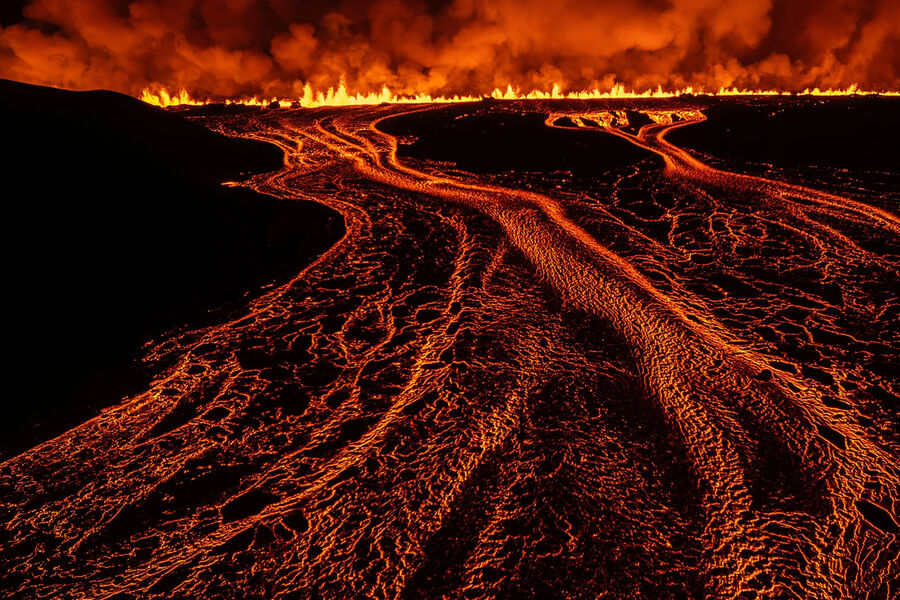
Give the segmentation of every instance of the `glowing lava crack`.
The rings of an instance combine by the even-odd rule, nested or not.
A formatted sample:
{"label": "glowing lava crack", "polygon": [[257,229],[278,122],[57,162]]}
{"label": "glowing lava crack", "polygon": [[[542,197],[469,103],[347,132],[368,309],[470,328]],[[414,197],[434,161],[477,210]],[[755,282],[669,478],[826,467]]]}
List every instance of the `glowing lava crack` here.
{"label": "glowing lava crack", "polygon": [[538,124],[573,143],[621,144],[641,158],[585,176],[485,169],[481,175],[410,154],[419,134],[387,134],[451,108],[431,105],[394,105],[249,112],[195,118],[219,131],[273,142],[286,151],[286,168],[248,183],[261,193],[317,200],[343,213],[346,237],[296,278],[249,303],[227,323],[172,335],[151,349],[146,362],[161,365],[150,389],[1,466],[4,587],[18,598],[506,598],[888,598],[900,593],[900,440],[878,398],[896,397],[891,379],[868,368],[867,358],[900,356],[896,336],[899,221],[890,209],[867,202],[865,191],[820,191],[816,181],[783,183],[775,167],[764,177],[715,168],[665,139],[667,132],[704,120],[703,109],[675,100],[645,104],[611,101],[476,103],[443,115],[448,124],[476,116],[514,127],[511,115],[541,113]]}

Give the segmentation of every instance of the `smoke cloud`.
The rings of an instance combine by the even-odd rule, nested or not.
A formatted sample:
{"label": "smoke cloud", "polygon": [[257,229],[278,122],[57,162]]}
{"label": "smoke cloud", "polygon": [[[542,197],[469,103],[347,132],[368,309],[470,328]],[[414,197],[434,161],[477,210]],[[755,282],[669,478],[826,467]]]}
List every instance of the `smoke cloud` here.
{"label": "smoke cloud", "polygon": [[343,80],[351,92],[379,91],[386,84],[394,93],[479,94],[510,84],[523,90],[548,89],[556,82],[565,90],[607,89],[616,81],[631,89],[701,87],[708,90],[727,87],[801,90],[808,87],[843,88],[855,83],[866,89],[900,90],[900,3],[895,0],[492,0],[347,0],[343,2],[284,0],[35,0],[25,3],[21,19],[0,28],[0,76],[33,83],[78,89],[105,88],[133,94],[150,85],[185,91],[197,97],[300,96],[305,82],[321,91]]}

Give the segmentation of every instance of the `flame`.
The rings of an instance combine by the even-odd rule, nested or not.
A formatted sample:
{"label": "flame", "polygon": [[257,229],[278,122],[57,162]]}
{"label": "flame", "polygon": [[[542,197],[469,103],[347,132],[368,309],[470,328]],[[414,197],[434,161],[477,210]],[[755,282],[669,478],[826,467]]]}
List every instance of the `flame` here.
{"label": "flame", "polygon": [[[237,99],[224,99],[224,105],[236,104],[250,106],[269,106],[276,103],[283,108],[294,106],[306,108],[330,106],[375,105],[385,103],[434,103],[467,102],[481,100],[482,96],[433,96],[429,94],[421,94],[414,96],[400,96],[393,94],[386,85],[380,92],[360,93],[351,94],[342,82],[337,88],[331,87],[325,92],[315,92],[309,84],[304,85],[302,97],[294,99],[253,97]],[[215,99],[198,99],[191,97],[184,89],[172,95],[164,87],[153,90],[146,88],[141,93],[140,100],[162,108],[183,105],[201,105],[215,103]],[[496,90],[495,97],[505,97]]]}
{"label": "flame", "polygon": [[[308,82],[304,87],[302,96],[294,99],[257,97],[217,100],[209,98],[203,99],[194,98],[185,89],[173,94],[163,87],[143,89],[139,99],[149,104],[164,108],[176,106],[194,106],[214,103],[235,104],[261,107],[276,104],[282,108],[295,107],[309,108],[327,106],[343,106],[374,105],[386,103],[449,103],[481,101],[485,96],[473,95],[433,96],[429,94],[419,94],[412,96],[395,95],[386,85],[378,92],[350,94],[342,81],[337,88],[331,87],[325,92],[315,91]],[[564,99],[578,100],[613,99],[669,98],[700,94],[726,97],[733,96],[843,96],[866,95],[900,96],[899,91],[884,91],[862,90],[855,84],[843,89],[832,89],[808,88],[799,93],[779,90],[754,90],[723,87],[711,92],[689,86],[679,90],[664,90],[660,87],[639,92],[626,89],[624,84],[616,83],[608,91],[602,91],[598,89],[564,92],[559,84],[553,84],[551,91],[533,90],[525,93],[508,84],[505,90],[495,88],[489,97],[497,100]]]}
{"label": "flame", "polygon": [[176,94],[172,95],[165,89],[160,89],[153,93],[148,89],[144,89],[140,97],[141,100],[149,104],[165,108],[170,106],[189,105],[200,105],[205,104],[205,102],[192,99],[184,89]]}

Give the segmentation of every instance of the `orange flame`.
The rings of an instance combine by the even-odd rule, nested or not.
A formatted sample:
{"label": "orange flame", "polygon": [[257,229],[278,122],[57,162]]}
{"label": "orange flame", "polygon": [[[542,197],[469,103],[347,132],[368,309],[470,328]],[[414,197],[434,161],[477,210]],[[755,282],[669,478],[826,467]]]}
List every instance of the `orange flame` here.
{"label": "orange flame", "polygon": [[[508,84],[505,90],[496,87],[489,97],[500,100],[555,99],[590,100],[595,99],[617,99],[668,98],[698,94],[718,96],[843,96],[866,95],[900,96],[900,92],[863,90],[855,84],[845,89],[806,89],[799,93],[775,90],[753,90],[723,87],[716,91],[711,92],[689,86],[679,90],[667,91],[659,87],[641,92],[626,89],[623,84],[615,84],[608,92],[597,89],[566,92],[562,92],[560,84],[555,84],[550,91],[534,90],[525,93]],[[375,105],[385,103],[443,103],[470,102],[482,100],[483,96],[474,95],[434,96],[425,93],[412,96],[394,95],[386,85],[380,92],[350,94],[342,82],[335,88],[331,87],[325,92],[315,92],[309,84],[304,85],[302,96],[296,99],[255,97],[235,99],[225,99],[223,103],[253,106],[268,106],[276,102],[282,109],[293,106],[306,108],[329,106]],[[193,98],[185,89],[173,94],[161,87],[153,90],[145,87],[139,99],[159,107],[211,104],[217,100]]]}

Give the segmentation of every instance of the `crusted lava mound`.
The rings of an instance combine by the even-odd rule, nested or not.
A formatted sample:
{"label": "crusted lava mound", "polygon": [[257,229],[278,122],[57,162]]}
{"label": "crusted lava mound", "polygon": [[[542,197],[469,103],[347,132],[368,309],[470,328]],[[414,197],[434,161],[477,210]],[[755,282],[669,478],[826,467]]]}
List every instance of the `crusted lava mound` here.
{"label": "crusted lava mound", "polygon": [[614,136],[586,135],[582,132],[550,128],[545,125],[547,115],[541,112],[512,112],[488,102],[403,115],[380,122],[379,128],[386,133],[414,141],[398,146],[398,157],[412,158],[454,163],[459,169],[480,174],[502,173],[512,171],[539,173],[567,171],[578,177],[587,178],[646,159],[659,160],[655,155]]}
{"label": "crusted lava mound", "polygon": [[19,389],[6,395],[3,449],[34,442],[105,403],[116,400],[141,378],[132,364],[144,342],[167,329],[184,323],[203,324],[217,317],[208,313],[267,283],[293,275],[341,236],[343,228],[339,215],[319,204],[281,200],[242,189],[225,189],[219,184],[282,167],[282,152],[271,144],[227,137],[126,96],[106,91],[75,93],[0,80],[0,119],[6,151],[3,203],[8,234],[4,237],[7,299],[12,305],[7,345],[15,357],[9,371],[15,373]]}
{"label": "crusted lava mound", "polygon": [[804,98],[722,101],[706,110],[707,121],[672,131],[667,137],[671,142],[728,160],[764,163],[785,167],[813,165],[864,171],[895,171],[897,162],[896,144],[900,129],[900,98],[884,97],[848,97],[844,98]]}

